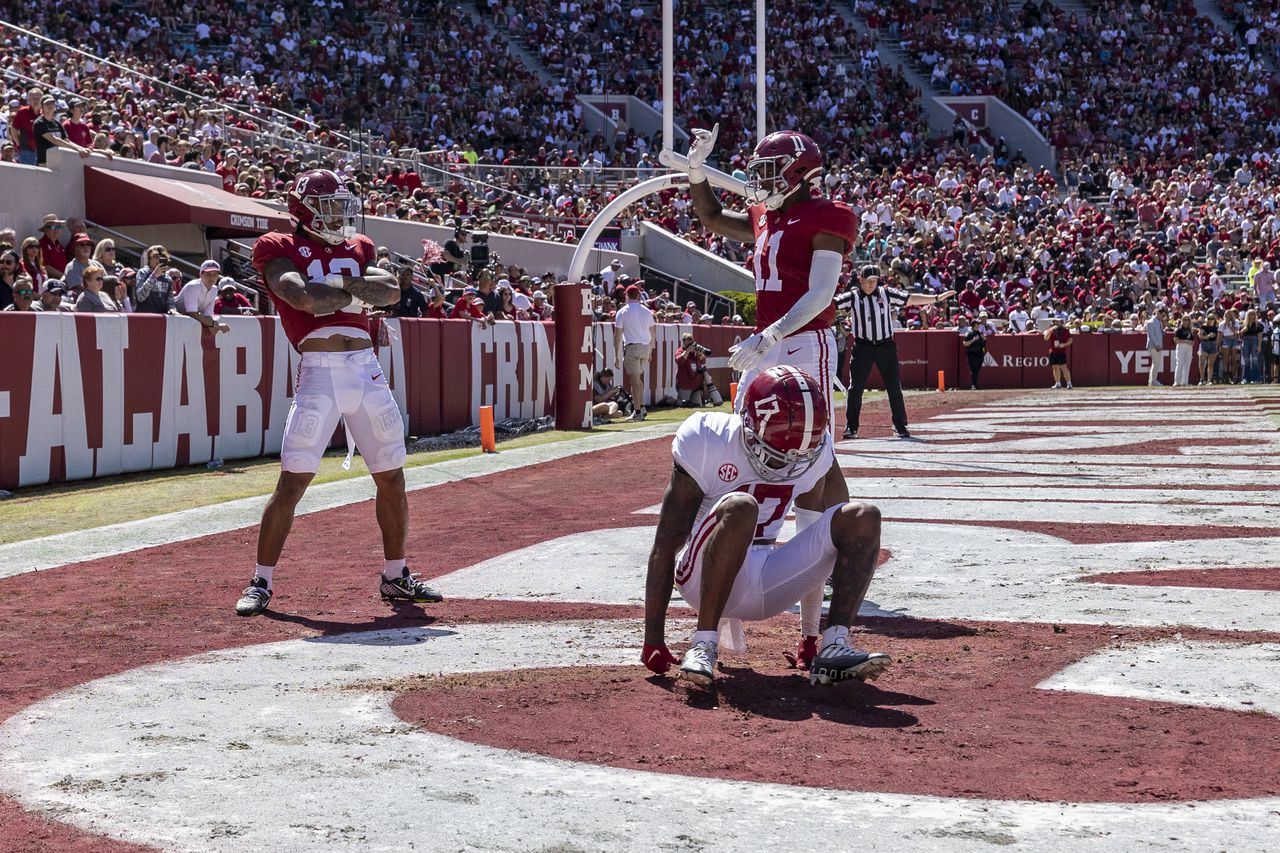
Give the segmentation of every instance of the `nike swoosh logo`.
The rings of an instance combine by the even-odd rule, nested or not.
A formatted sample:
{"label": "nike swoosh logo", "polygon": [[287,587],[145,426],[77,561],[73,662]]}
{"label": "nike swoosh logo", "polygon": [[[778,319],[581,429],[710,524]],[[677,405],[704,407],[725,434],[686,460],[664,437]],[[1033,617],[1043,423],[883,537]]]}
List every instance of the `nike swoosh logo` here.
{"label": "nike swoosh logo", "polygon": [[371,381],[376,381],[382,377],[384,375],[380,372],[379,372],[371,378]]}
{"label": "nike swoosh logo", "polygon": [[793,355],[798,352],[799,352],[801,348],[798,348],[790,350],[787,351],[787,355]]}
{"label": "nike swoosh logo", "polygon": [[793,219],[788,221],[786,224],[789,225],[798,223],[802,220],[798,219]]}

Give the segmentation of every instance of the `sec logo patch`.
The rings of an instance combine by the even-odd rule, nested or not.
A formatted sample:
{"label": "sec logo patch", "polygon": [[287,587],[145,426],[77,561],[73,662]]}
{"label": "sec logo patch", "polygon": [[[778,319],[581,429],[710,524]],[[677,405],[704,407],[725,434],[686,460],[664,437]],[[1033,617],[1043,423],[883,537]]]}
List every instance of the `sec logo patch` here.
{"label": "sec logo patch", "polygon": [[727,483],[737,479],[739,472],[736,466],[727,462],[718,469],[718,476],[722,481]]}

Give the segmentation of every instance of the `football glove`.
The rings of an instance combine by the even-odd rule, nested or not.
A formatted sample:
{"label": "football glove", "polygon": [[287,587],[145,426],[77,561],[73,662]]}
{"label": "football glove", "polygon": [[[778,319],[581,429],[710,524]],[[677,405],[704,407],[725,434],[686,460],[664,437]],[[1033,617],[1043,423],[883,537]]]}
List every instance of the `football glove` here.
{"label": "football glove", "polygon": [[818,636],[802,636],[799,642],[795,653],[784,652],[784,656],[792,668],[797,668],[806,670],[810,669],[813,660],[817,653]]}
{"label": "football glove", "polygon": [[730,354],[728,364],[731,369],[742,373],[755,368],[762,362],[765,356],[775,344],[778,339],[769,327],[761,332],[752,335],[729,349]]}
{"label": "football glove", "polygon": [[687,154],[688,173],[690,183],[698,183],[706,180],[705,165],[707,158],[714,147],[718,136],[718,123],[716,123],[711,130],[697,129],[693,130],[693,138]]}
{"label": "football glove", "polygon": [[645,643],[642,650],[642,662],[650,671],[660,675],[667,673],[671,666],[680,663],[664,644],[653,645]]}

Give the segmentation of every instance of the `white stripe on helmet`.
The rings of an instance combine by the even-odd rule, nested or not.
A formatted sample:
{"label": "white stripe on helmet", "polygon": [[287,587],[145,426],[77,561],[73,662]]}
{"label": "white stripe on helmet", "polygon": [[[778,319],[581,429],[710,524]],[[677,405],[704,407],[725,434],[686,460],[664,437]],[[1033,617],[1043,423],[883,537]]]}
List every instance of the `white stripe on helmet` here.
{"label": "white stripe on helmet", "polygon": [[798,451],[803,454],[808,452],[811,446],[814,423],[814,405],[812,388],[806,374],[793,366],[789,365],[780,365],[781,369],[797,380],[803,395],[805,410],[805,419],[803,441]]}

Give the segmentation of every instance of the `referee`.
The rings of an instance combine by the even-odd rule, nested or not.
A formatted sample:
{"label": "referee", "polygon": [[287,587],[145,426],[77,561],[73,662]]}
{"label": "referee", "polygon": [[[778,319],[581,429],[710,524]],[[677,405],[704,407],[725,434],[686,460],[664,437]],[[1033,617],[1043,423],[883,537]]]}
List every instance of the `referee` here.
{"label": "referee", "polygon": [[904,306],[929,305],[944,301],[955,295],[953,290],[938,295],[914,294],[881,284],[878,268],[874,265],[866,265],[861,271],[858,288],[837,297],[837,307],[848,305],[854,342],[851,358],[851,379],[847,405],[845,439],[857,438],[862,397],[872,366],[878,369],[890,401],[894,430],[899,438],[910,438],[906,409],[901,387],[897,348],[893,338],[893,317]]}

